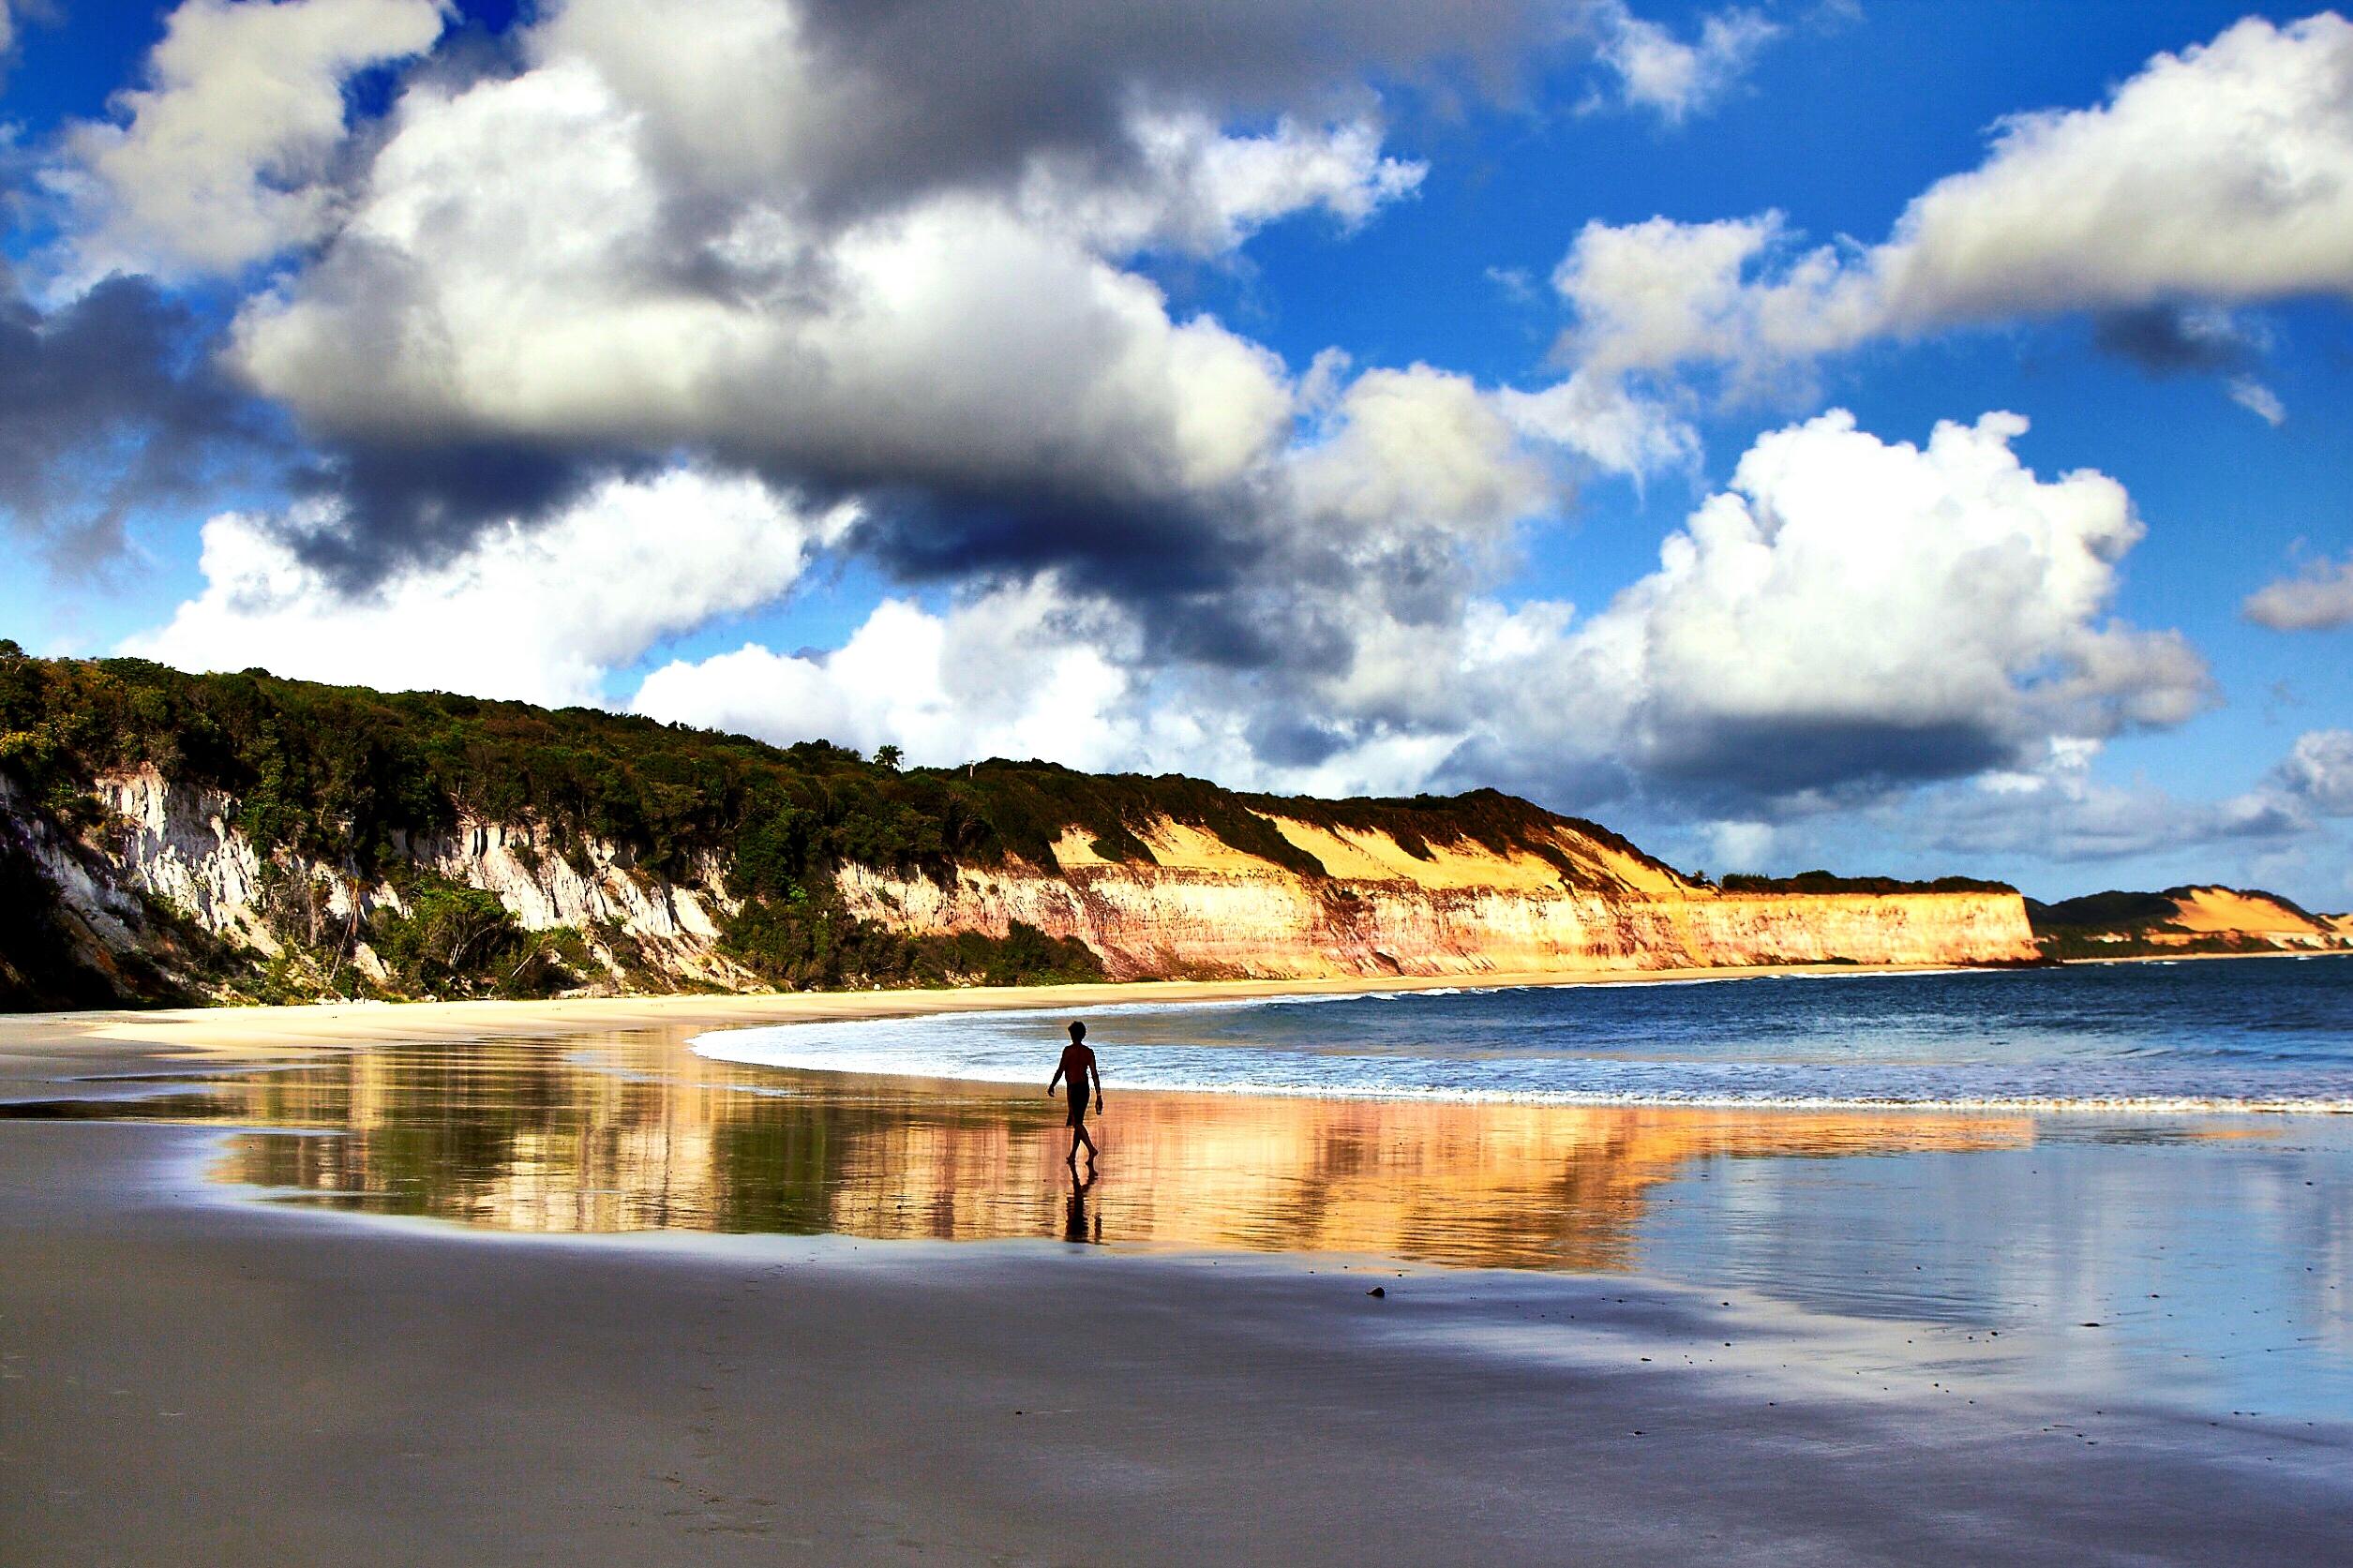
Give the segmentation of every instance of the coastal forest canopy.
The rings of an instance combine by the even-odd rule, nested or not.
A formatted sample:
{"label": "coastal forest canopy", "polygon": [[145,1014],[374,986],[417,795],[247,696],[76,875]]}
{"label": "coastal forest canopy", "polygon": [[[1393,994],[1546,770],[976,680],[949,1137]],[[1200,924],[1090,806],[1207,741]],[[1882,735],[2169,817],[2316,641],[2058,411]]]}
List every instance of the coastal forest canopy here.
{"label": "coastal forest canopy", "polygon": [[849,862],[904,871],[1019,860],[1052,869],[1052,844],[1075,828],[1106,860],[1152,861],[1138,829],[1162,816],[1205,829],[1236,848],[1313,877],[1326,869],[1256,814],[1388,832],[1407,853],[1427,856],[1431,843],[1473,843],[1496,853],[1528,852],[1579,874],[1550,831],[1562,823],[1653,864],[1620,835],[1490,789],[1457,797],[1330,801],[1244,794],[1183,775],[1087,775],[1052,763],[994,759],[953,769],[898,769],[818,739],[781,748],[740,736],[588,708],[558,709],[438,693],[392,693],[278,679],[260,670],[197,676],[142,660],[50,661],[0,652],[0,765],[61,820],[88,814],[87,784],[98,774],[152,764],[168,778],[214,785],[237,798],[239,825],[253,841],[376,874],[399,856],[402,836],[452,829],[461,817],[544,826],[561,842],[592,837],[626,848],[648,872],[679,875],[704,853],[731,856],[731,885],[777,893]]}
{"label": "coastal forest canopy", "polygon": [[[1257,814],[1386,833],[1409,854],[1428,858],[1434,843],[1537,855],[1573,879],[1589,875],[1551,836],[1564,824],[1655,865],[1616,833],[1489,789],[1459,797],[1329,801],[1239,794],[1188,776],[1087,775],[1054,764],[994,759],[952,769],[906,769],[817,739],[787,746],[595,709],[558,709],[438,693],[394,693],[278,679],[262,670],[197,675],[135,658],[52,662],[0,642],[0,768],[28,807],[71,831],[98,827],[94,780],[148,765],[174,782],[216,786],[233,799],[233,823],[262,851],[339,869],[353,884],[387,882],[402,892],[404,914],[375,913],[367,929],[336,932],[307,881],[284,889],[272,917],[279,936],[307,948],[365,935],[405,993],[547,991],[577,982],[587,963],[565,933],[525,933],[488,896],[438,881],[410,861],[410,844],[469,819],[531,826],[556,853],[578,858],[592,840],[615,846],[632,870],[682,880],[715,865],[742,908],[727,919],[722,949],[764,978],[793,987],[1094,978],[1103,971],[1089,948],[1017,924],[1006,937],[911,935],[854,918],[840,907],[833,874],[846,863],[946,878],[956,864],[1057,866],[1052,845],[1073,830],[1104,860],[1152,863],[1144,830],[1163,818],[1198,828],[1239,850],[1314,878],[1326,869]],[[53,934],[29,929],[7,937],[12,952],[39,952]]]}
{"label": "coastal forest canopy", "polygon": [[[678,884],[723,884],[728,900],[718,949],[757,977],[792,988],[1090,979],[1105,972],[1087,945],[1014,922],[1005,935],[912,933],[857,918],[843,903],[836,874],[849,864],[951,883],[956,867],[1027,866],[1059,875],[1056,844],[1072,837],[1106,862],[1155,864],[1154,830],[1172,820],[1312,880],[1331,873],[1266,818],[1386,835],[1407,855],[1430,860],[1441,846],[1538,858],[1580,888],[1603,875],[1563,844],[1563,829],[1662,871],[1667,868],[1611,830],[1490,789],[1449,798],[1318,799],[1241,793],[1185,775],[1087,775],[1049,762],[993,759],[952,768],[903,768],[892,748],[871,757],[819,739],[787,746],[611,711],[283,680],[262,670],[194,675],[144,660],[44,661],[0,641],[0,769],[21,816],[45,818],[67,840],[107,829],[94,783],[149,766],[169,781],[222,791],[230,822],[263,855],[267,925],[286,952],[254,982],[161,901],[147,899],[150,923],[168,937],[167,959],[211,959],[210,982],[269,1001],[376,987],[386,994],[542,994],[605,978],[659,986],[656,967],[624,931],[525,930],[494,894],[435,874],[416,846],[471,822],[526,829],[518,857],[561,856],[590,879],[592,844],[625,873]],[[0,970],[58,972],[59,934],[30,915],[41,888],[18,844],[0,834],[0,878],[22,894],[0,936]],[[1912,884],[1814,872],[1785,879],[1728,874],[1718,886],[1733,894],[2002,890],[2003,885],[1955,877]],[[382,973],[358,978],[350,962],[363,941]],[[172,990],[146,976],[124,990],[161,999]],[[397,900],[357,895],[388,886]]]}

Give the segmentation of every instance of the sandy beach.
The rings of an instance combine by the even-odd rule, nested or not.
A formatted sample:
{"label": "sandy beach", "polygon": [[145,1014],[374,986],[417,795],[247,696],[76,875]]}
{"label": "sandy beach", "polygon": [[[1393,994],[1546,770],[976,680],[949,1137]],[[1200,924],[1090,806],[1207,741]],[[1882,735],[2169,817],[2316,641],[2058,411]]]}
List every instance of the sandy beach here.
{"label": "sandy beach", "polygon": [[735,994],[686,994],[560,998],[551,1000],[324,1004],[295,1007],[211,1008],[0,1014],[0,1066],[21,1053],[37,1065],[85,1049],[99,1054],[119,1044],[265,1055],[322,1045],[398,1039],[555,1035],[677,1024],[708,1027],[1016,1008],[1096,1007],[1136,1002],[1175,1003],[1311,994],[1338,995],[1477,987],[1633,984],[1781,975],[1920,972],[1937,965],[1776,965],[1772,967],[1506,972],[1461,975],[1086,983],[1067,985]]}
{"label": "sandy beach", "polygon": [[[988,1086],[815,1081],[762,1099],[683,1051],[698,1029],[802,1017],[1178,998],[1159,987],[95,1015],[0,1020],[0,1098],[164,1096],[133,1120],[20,1113],[0,1121],[0,1560],[11,1563],[332,1561],[1677,1561],[1721,1554],[1783,1562],[2331,1561],[2353,1497],[2344,1411],[2153,1388],[2146,1358],[2198,1351],[2132,1277],[2063,1257],[2069,1291],[2031,1290],[1992,1320],[1937,1308],[1893,1236],[1874,1244],[1885,1277],[1807,1283],[1856,1272],[1833,1247],[1840,1213],[1942,1215],[1944,1252],[1976,1247],[1966,1216],[2006,1207],[2004,1251],[2052,1246],[2108,1184],[2185,1210],[2254,1170],[2332,1211],[2343,1142],[2220,1125],[2190,1129],[2188,1150],[2045,1130],[2019,1117],[1843,1118],[1123,1096],[1108,1172],[1072,1217],[1129,1245],[1070,1246],[1048,1100]],[[1744,1172],[1816,1184],[1819,1207],[1759,1230]],[[452,1070],[487,1072],[463,1098],[503,1119],[495,1159],[449,1113]],[[809,1149],[824,1150],[822,1180],[794,1173]],[[1915,1183],[1896,1212],[1871,1187]]]}

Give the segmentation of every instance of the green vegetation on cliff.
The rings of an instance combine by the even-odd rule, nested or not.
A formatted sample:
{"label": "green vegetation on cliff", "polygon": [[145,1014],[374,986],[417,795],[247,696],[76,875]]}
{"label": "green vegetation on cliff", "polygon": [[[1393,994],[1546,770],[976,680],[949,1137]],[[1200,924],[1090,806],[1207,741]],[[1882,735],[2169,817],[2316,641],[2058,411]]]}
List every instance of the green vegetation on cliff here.
{"label": "green vegetation on cliff", "polygon": [[52,661],[0,654],[0,764],[60,816],[87,814],[86,784],[98,774],[153,764],[169,779],[217,786],[238,799],[238,825],[256,842],[371,873],[399,856],[406,837],[452,829],[461,817],[545,827],[561,845],[593,838],[623,847],[650,873],[685,874],[700,854],[727,855],[747,891],[773,896],[850,861],[900,871],[1019,859],[1051,870],[1051,844],[1076,826],[1107,859],[1150,861],[1138,829],[1163,816],[1205,829],[1241,850],[1312,876],[1325,869],[1256,814],[1388,832],[1410,853],[1427,856],[1431,843],[1474,843],[1491,850],[1531,852],[1581,875],[1549,836],[1565,824],[1649,861],[1616,834],[1489,789],[1444,799],[1318,800],[1241,794],[1187,776],[1087,775],[1048,763],[993,760],[961,768],[898,770],[819,739],[779,749],[746,738],[591,709],[555,709],[435,693],[395,694],[277,679],[260,671],[195,676],[142,660]]}
{"label": "green vegetation on cliff", "polygon": [[[2031,922],[2036,932],[2134,933],[2171,923],[2178,918],[2182,902],[2195,896],[2200,889],[2183,885],[2157,892],[2111,890],[2047,903],[2029,898],[2026,902]],[[2268,903],[2317,926],[2321,918],[2284,896],[2264,890],[2223,888],[2214,890]]]}
{"label": "green vegetation on cliff", "polygon": [[[742,907],[723,930],[721,950],[774,982],[804,986],[1093,978],[1102,971],[1090,949],[1018,926],[1007,936],[912,937],[855,919],[839,903],[833,874],[846,863],[946,878],[956,864],[1057,866],[1051,846],[1073,829],[1106,860],[1151,863],[1146,833],[1163,818],[1195,827],[1245,852],[1314,878],[1326,872],[1260,814],[1388,834],[1410,854],[1428,859],[1436,844],[1540,856],[1575,881],[1590,875],[1552,838],[1565,825],[1656,865],[1618,835],[1491,790],[1448,799],[1319,800],[1241,794],[1187,776],[1088,776],[1050,763],[993,760],[954,769],[907,769],[818,739],[785,747],[637,716],[423,693],[397,694],[278,679],[261,671],[195,676],[143,660],[42,661],[0,643],[0,769],[32,810],[69,832],[97,826],[90,786],[98,777],[152,766],[174,784],[217,787],[233,800],[233,822],[261,850],[335,869],[351,886],[392,882],[410,909],[362,927],[327,918],[320,887],[292,877],[272,889],[271,927],[296,953],[237,993],[269,1000],[357,983],[341,960],[362,937],[389,963],[397,994],[544,992],[586,978],[584,955],[491,918],[482,896],[420,880],[411,848],[470,819],[525,828],[581,870],[591,842],[613,845],[634,871],[679,881],[707,880],[715,870]],[[8,937],[7,951],[29,954],[55,932]],[[630,968],[625,938],[607,943]]]}
{"label": "green vegetation on cliff", "polygon": [[1104,978],[1102,960],[1082,941],[1050,936],[1017,920],[1001,940],[972,932],[913,936],[849,917],[823,902],[761,900],[749,905],[727,926],[721,950],[774,983],[801,989],[822,989],[852,984],[934,986],[960,983],[1000,985],[1078,982]]}
{"label": "green vegetation on cliff", "polygon": [[1727,874],[1718,885],[1723,891],[1745,893],[1874,894],[1986,892],[2007,893],[2016,890],[2006,883],[1959,876],[1947,876],[1926,881],[1907,880],[1880,876],[1840,876],[1824,870],[1815,870],[1782,878],[1746,874]]}
{"label": "green vegetation on cliff", "polygon": [[2025,903],[2038,947],[2046,958],[2065,960],[2208,954],[2272,953],[2283,949],[2273,933],[2258,931],[2193,931],[2180,922],[2184,905],[2202,892],[2220,893],[2258,905],[2268,905],[2311,927],[2326,945],[2328,922],[2284,896],[2259,889],[2181,886],[2156,892],[2110,890],[2046,903],[2031,898]]}

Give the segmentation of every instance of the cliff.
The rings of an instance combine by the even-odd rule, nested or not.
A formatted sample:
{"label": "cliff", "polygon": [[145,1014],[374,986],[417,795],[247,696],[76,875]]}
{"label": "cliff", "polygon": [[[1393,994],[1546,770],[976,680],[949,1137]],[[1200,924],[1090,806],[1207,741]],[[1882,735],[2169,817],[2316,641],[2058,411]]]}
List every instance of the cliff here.
{"label": "cliff", "polygon": [[2047,904],[2029,900],[2027,905],[2038,946],[2046,956],[2064,959],[2239,953],[2353,951],[2353,916],[2315,915],[2278,894],[2214,886],[2182,886],[2157,892],[2109,891]]}
{"label": "cliff", "polygon": [[862,917],[917,932],[1004,931],[1014,921],[1087,943],[1116,978],[1174,974],[1251,976],[1440,975],[1806,963],[1960,963],[2023,961],[2033,956],[2021,900],[2012,891],[1734,893],[1691,881],[1628,848],[1599,843],[1563,822],[1549,838],[1567,867],[1523,850],[1502,854],[1473,845],[1431,846],[1426,858],[1409,855],[1379,829],[1331,829],[1268,814],[1268,824],[1326,868],[1309,874],[1235,850],[1215,838],[1165,819],[1139,826],[1153,864],[1108,863],[1066,842],[1054,867],[956,868],[947,879],[845,868],[839,883],[847,904]]}
{"label": "cliff", "polygon": [[321,994],[416,995],[1225,976],[1448,975],[1815,963],[2003,963],[2035,956],[2024,903],[2014,890],[1980,884],[1701,882],[1680,874],[1605,829],[1490,791],[1443,799],[1328,801],[1238,794],[1187,778],[1092,777],[1035,762],[897,772],[818,741],[787,748],[604,713],[315,686],[262,676],[194,677],[135,661],[43,662],[0,653],[0,1000],[20,1008],[141,999],[292,1000]]}

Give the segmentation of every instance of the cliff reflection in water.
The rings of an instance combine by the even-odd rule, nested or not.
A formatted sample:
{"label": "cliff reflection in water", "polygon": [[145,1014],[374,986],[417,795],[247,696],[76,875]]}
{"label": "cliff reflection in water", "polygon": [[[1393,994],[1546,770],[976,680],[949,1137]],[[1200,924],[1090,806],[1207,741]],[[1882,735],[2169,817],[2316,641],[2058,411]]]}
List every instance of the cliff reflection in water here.
{"label": "cliff reflection in water", "polygon": [[273,1130],[236,1134],[217,1175],[305,1202],[525,1231],[597,1232],[669,1229],[949,1239],[1048,1237],[1151,1246],[1363,1252],[1445,1264],[1596,1269],[1630,1267],[1633,1231],[1655,1187],[1703,1158],[2006,1147],[2030,1141],[2032,1123],[2020,1116],[1760,1113],[1264,1098],[1114,1092],[1099,1135],[1105,1152],[1099,1180],[1073,1195],[1059,1100],[993,1085],[761,1072],[690,1056],[675,1038],[579,1043],[528,1042],[385,1047],[222,1083],[211,1118]]}

